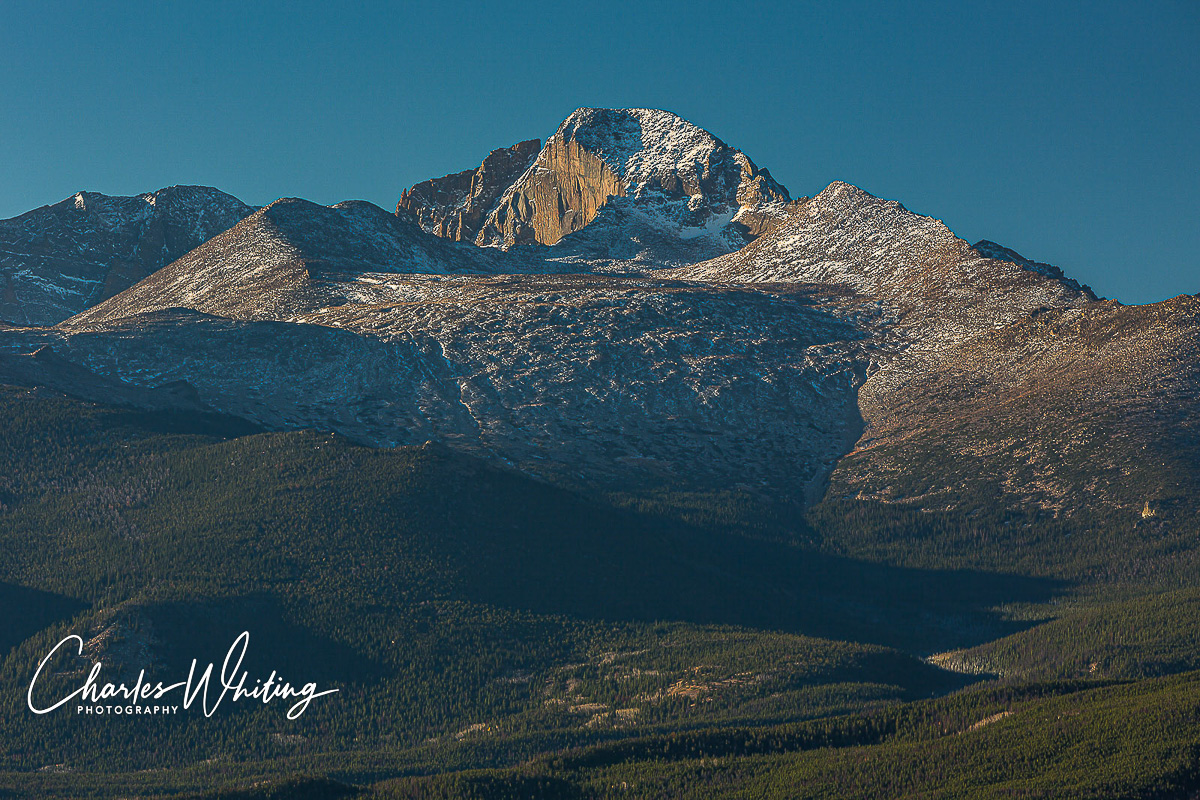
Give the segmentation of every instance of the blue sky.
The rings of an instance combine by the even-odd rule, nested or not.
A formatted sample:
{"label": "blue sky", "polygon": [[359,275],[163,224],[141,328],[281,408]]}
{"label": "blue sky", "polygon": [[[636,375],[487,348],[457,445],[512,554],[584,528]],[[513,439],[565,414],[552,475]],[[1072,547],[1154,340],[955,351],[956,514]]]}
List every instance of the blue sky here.
{"label": "blue sky", "polygon": [[1195,242],[1200,231],[1200,3],[1190,0],[1139,3],[963,2],[728,3],[703,2],[569,3],[565,2],[355,3],[28,3],[6,0],[0,11],[0,218],[62,199],[81,189],[128,195],[180,182],[214,185],[257,205],[287,195],[328,203],[359,197],[393,208],[400,190],[420,179],[476,166],[490,149],[528,138],[545,138],[578,106],[655,107],[673,110],[745,152],[798,195],[813,194],[837,178],[943,220],[964,239],[994,239],[1125,302],[1146,302],[1200,290]]}

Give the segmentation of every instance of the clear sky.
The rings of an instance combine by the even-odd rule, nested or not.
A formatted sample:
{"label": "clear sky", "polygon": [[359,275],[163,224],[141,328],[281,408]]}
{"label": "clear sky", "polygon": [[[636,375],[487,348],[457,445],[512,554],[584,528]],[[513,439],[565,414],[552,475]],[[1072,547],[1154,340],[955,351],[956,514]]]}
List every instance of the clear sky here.
{"label": "clear sky", "polygon": [[1200,146],[1200,1],[1124,2],[705,2],[480,2],[434,3],[312,2],[100,3],[4,0],[0,7],[0,218],[60,200],[81,189],[128,195],[182,182],[214,185],[256,205],[293,195],[324,203],[359,197],[392,208],[402,188],[422,179],[476,166],[489,150],[527,138],[545,138],[578,106],[655,107],[674,111],[747,153],[797,195],[814,194],[837,178],[941,219],[966,240],[993,239],[1037,260],[1052,262],[1104,295],[1135,303],[1200,291]]}

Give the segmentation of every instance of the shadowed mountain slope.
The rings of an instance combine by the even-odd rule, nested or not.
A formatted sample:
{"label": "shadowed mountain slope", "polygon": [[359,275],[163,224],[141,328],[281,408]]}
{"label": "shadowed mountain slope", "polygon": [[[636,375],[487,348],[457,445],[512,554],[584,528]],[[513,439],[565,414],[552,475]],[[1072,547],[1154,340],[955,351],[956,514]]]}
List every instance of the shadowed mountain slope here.
{"label": "shadowed mountain slope", "polygon": [[47,325],[56,323],[126,289],[249,215],[254,210],[229,195],[208,187],[176,186],[133,197],[114,197],[85,191],[54,205],[43,207],[0,223],[0,319],[22,324]]}

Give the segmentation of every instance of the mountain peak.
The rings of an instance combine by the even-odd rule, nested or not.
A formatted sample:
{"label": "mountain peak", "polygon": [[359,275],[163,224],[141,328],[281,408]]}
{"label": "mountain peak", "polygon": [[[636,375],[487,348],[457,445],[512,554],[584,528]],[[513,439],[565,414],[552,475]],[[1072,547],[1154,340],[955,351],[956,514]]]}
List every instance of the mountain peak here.
{"label": "mountain peak", "polygon": [[709,151],[726,145],[713,135],[673,113],[656,109],[637,109],[580,108],[567,117],[554,135],[579,142],[588,150],[605,159],[613,169],[623,174],[627,168],[643,166],[646,154],[663,155],[675,163],[689,156],[701,158]]}
{"label": "mountain peak", "polygon": [[36,325],[53,324],[118,293],[251,214],[254,210],[234,197],[211,187],[180,185],[132,196],[114,196],[82,190],[59,202],[0,222],[0,318]]}
{"label": "mountain peak", "polygon": [[934,223],[944,228],[943,222],[926,216],[915,214],[898,201],[886,199],[875,195],[853,184],[839,180],[834,180],[827,187],[807,201],[806,205],[811,209],[811,213],[823,213],[846,214],[857,208],[866,207],[884,209],[893,214],[897,214],[906,220],[910,217]]}
{"label": "mountain peak", "polygon": [[781,212],[790,197],[786,190],[745,155],[704,130],[670,112],[654,109],[619,109],[581,108],[572,113],[549,139],[533,163],[502,196],[477,239],[478,244],[504,246],[535,242],[551,245],[589,225],[612,197],[628,197],[652,227],[676,231],[679,239],[700,234],[726,240],[727,251],[742,246],[763,227],[756,216],[771,208]]}
{"label": "mountain peak", "polygon": [[631,108],[626,109],[580,108],[571,114],[560,126],[555,136],[579,143],[583,148],[599,157],[615,172],[631,185],[631,194],[656,188],[665,188],[697,169],[714,166],[721,156],[730,158],[754,175],[765,173],[772,199],[790,200],[786,189],[772,180],[766,170],[760,170],[742,153],[731,148],[716,136],[671,112],[657,109]]}
{"label": "mountain peak", "polygon": [[[590,225],[613,198],[625,198],[636,213],[620,215],[621,224],[608,224],[603,234],[615,251],[629,250],[629,243],[648,238],[685,240],[697,237],[710,238],[717,254],[737,249],[766,229],[770,221],[782,217],[790,196],[785,188],[744,154],[697,126],[666,110],[639,108],[618,109],[581,107],[570,114],[540,149],[537,139],[492,152],[478,170],[457,173],[412,186],[402,194],[398,208],[414,214],[425,230],[445,238],[507,248],[520,244],[552,245]],[[625,229],[632,219],[637,229]]]}

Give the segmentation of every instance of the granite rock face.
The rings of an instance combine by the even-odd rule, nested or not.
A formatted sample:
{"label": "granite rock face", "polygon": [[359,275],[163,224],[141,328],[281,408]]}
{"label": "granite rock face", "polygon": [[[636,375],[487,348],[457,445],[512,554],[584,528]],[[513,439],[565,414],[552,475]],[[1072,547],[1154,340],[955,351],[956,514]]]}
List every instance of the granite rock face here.
{"label": "granite rock face", "polygon": [[489,215],[486,229],[481,236],[481,243],[524,244],[535,242],[548,245],[556,244],[563,236],[581,229],[594,219],[599,209],[613,196],[624,196],[627,188],[613,168],[576,141],[555,135],[538,156],[532,173],[522,178],[520,185],[507,192],[499,206]]}
{"label": "granite rock face", "polygon": [[725,233],[734,245],[748,230],[740,225],[724,230],[742,214],[788,203],[788,191],[755,165],[746,155],[672,113],[649,109],[601,109],[583,108],[568,117],[542,149],[533,165],[507,191],[490,215],[476,243],[505,246],[533,242],[551,245],[590,224],[610,197],[632,197],[639,209],[677,231],[680,238]]}
{"label": "granite rock face", "polygon": [[175,186],[128,198],[83,191],[54,205],[43,207],[0,223],[0,319],[20,324],[52,325],[121,292],[216,235],[222,233],[253,212],[252,208],[231,196],[212,188],[196,186]]}
{"label": "granite rock face", "polygon": [[536,140],[493,152],[479,169],[420,183],[402,194],[397,213],[413,213],[424,230],[441,237],[508,249],[518,245],[557,246],[597,222],[616,197],[627,200],[619,213],[604,220],[603,230],[590,236],[580,250],[637,253],[639,264],[678,265],[690,252],[710,257],[740,248],[787,215],[788,191],[744,154],[671,112],[647,109],[582,109],[569,116],[538,152]]}
{"label": "granite rock face", "polygon": [[473,242],[481,229],[485,216],[494,206],[503,192],[527,169],[539,152],[540,141],[535,139],[492,151],[478,168],[424,181],[402,192],[396,213],[411,212],[421,227],[433,235],[461,242]]}

